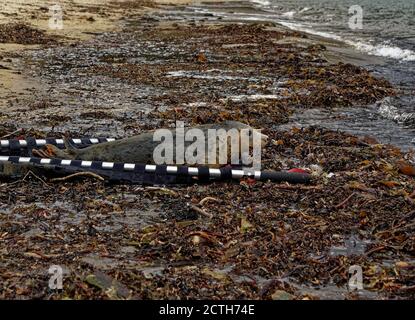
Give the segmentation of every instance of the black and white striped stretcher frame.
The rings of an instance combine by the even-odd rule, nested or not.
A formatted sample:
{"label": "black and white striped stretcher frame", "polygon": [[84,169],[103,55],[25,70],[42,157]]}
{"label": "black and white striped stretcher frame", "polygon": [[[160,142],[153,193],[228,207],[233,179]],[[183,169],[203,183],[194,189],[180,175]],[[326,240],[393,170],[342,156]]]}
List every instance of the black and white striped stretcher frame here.
{"label": "black and white striped stretcher frame", "polygon": [[[257,180],[265,181],[269,180],[279,182],[286,181],[294,183],[306,183],[310,181],[310,176],[307,174],[287,172],[283,171],[279,172],[275,171],[263,171],[246,169],[244,170],[227,167],[221,168],[179,166],[169,165],[138,164],[134,163],[119,163],[99,161],[72,160],[68,159],[28,157],[9,155],[0,155],[0,163],[5,162],[10,162],[16,164],[34,164],[38,166],[47,165],[51,165],[63,167],[73,167],[90,171],[99,170],[97,171],[108,170],[127,173],[132,172],[137,174],[152,173],[159,175],[168,175],[194,177],[205,179],[223,180],[240,179],[247,177]],[[51,144],[61,148],[65,146],[64,139],[47,138],[43,139],[28,138],[24,140],[13,139],[11,140],[0,140],[0,144],[1,150],[17,150],[26,149],[32,147],[41,147],[47,144]],[[77,139],[68,139],[68,143],[78,146],[85,146],[116,140],[111,138],[79,138]]]}
{"label": "black and white striped stretcher frame", "polygon": [[[29,146],[34,147],[41,147],[47,144],[51,144],[62,148],[65,146],[64,139],[48,138],[44,139],[29,138],[21,140],[17,139],[5,140],[0,140],[0,147],[7,149],[21,149],[29,147]],[[111,138],[80,138],[76,139],[68,139],[68,142],[73,145],[80,146],[86,146],[94,144],[97,144],[105,142],[115,141],[117,139]]]}

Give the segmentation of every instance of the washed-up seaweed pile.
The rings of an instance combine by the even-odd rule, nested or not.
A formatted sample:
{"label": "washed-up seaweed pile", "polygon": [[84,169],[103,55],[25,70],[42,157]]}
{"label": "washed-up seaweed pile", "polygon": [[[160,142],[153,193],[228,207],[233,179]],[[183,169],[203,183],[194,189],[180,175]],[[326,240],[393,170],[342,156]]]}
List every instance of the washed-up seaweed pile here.
{"label": "washed-up seaweed pile", "polygon": [[157,7],[157,6],[153,1],[149,0],[138,0],[130,1],[126,0],[128,1],[113,1],[108,4],[118,9],[120,9],[118,8],[129,10],[140,9],[144,7],[153,8]]}
{"label": "washed-up seaweed pile", "polygon": [[14,23],[10,24],[0,24],[0,43],[11,43],[31,45],[38,44],[54,44],[57,42],[56,38],[48,35],[43,31],[37,29],[25,24],[21,23]]}
{"label": "washed-up seaweed pile", "polygon": [[375,77],[362,68],[343,63],[331,64],[324,59],[325,49],[323,45],[314,44],[302,34],[281,30],[271,24],[235,24],[207,22],[194,25],[162,21],[143,16],[130,23],[119,33],[106,33],[86,42],[57,47],[47,51],[39,50],[29,56],[30,66],[26,69],[50,84],[51,88],[47,97],[35,97],[8,112],[5,117],[9,121],[27,111],[27,120],[24,124],[29,128],[38,125],[40,130],[60,132],[66,130],[86,132],[90,134],[107,134],[119,137],[133,134],[140,130],[170,126],[176,120],[185,120],[189,125],[227,120],[237,120],[261,128],[267,128],[287,122],[292,113],[304,108],[330,108],[368,104],[395,92],[387,81]]}
{"label": "washed-up seaweed pile", "polygon": [[[0,232],[2,244],[0,276],[3,284],[0,294],[2,298],[25,296],[52,298],[228,298],[317,299],[324,296],[326,286],[333,286],[340,297],[358,298],[357,293],[347,292],[350,265],[360,265],[364,271],[364,297],[413,297],[415,276],[414,269],[414,181],[415,169],[396,148],[340,133],[314,128],[292,130],[288,132],[268,132],[275,142],[269,145],[264,153],[264,163],[273,168],[285,168],[291,164],[314,169],[316,177],[311,185],[293,185],[262,183],[246,180],[236,183],[218,183],[171,188],[147,188],[128,186],[111,186],[91,181],[57,184],[41,181],[44,177],[28,175],[23,182],[1,185]],[[63,265],[66,271],[63,292],[52,294],[47,288],[47,270],[51,264]],[[344,243],[352,236],[365,245],[363,251],[347,252]],[[344,248],[339,254],[331,254],[334,247]]]}
{"label": "washed-up seaweed pile", "polygon": [[210,106],[211,105],[183,107],[179,107],[166,111],[156,111],[150,114],[149,118],[162,119],[159,125],[166,125],[173,120],[178,121],[185,119],[192,125],[199,124],[221,122],[227,120],[234,120],[249,124],[257,128],[266,128],[278,124],[287,123],[290,115],[293,110],[288,107],[285,101],[279,100],[262,100],[253,102],[249,101],[242,103],[230,100],[223,104]]}
{"label": "washed-up seaweed pile", "polygon": [[[210,84],[211,92],[207,99],[223,97],[223,84],[232,85],[233,94],[272,94],[276,82],[280,80],[287,81],[282,84],[284,98],[289,98],[291,92],[296,94],[294,101],[288,100],[287,104],[294,104],[306,107],[321,106],[327,107],[346,104],[374,102],[381,97],[393,93],[389,83],[373,77],[364,69],[347,64],[328,65],[320,54],[325,48],[304,48],[284,43],[279,44],[278,40],[288,37],[296,37],[297,33],[274,31],[269,31],[262,25],[245,26],[232,25],[224,27],[181,27],[151,31],[129,35],[137,38],[137,42],[152,51],[162,44],[166,52],[170,54],[161,61],[156,59],[150,63],[135,63],[121,62],[100,65],[92,68],[92,74],[100,73],[135,83],[152,84],[170,89],[179,89],[186,90],[186,85],[192,85],[196,94],[205,86]],[[337,95],[337,100],[327,105],[331,98],[316,101],[310,106],[309,103],[314,93],[316,98],[323,94],[327,95],[329,91]],[[179,75],[171,76],[176,71]],[[180,98],[187,99],[186,95]],[[301,98],[310,100],[301,101]],[[318,91],[326,89],[323,93]]]}
{"label": "washed-up seaweed pile", "polygon": [[[343,63],[329,64],[322,55],[325,46],[312,45],[303,47],[278,41],[285,38],[305,36],[294,32],[281,32],[260,24],[252,25],[198,26],[181,26],[152,30],[140,34],[136,42],[143,43],[145,47],[152,48],[162,45],[166,51],[173,53],[161,60],[157,59],[148,63],[133,63],[123,60],[119,56],[117,64],[112,61],[91,68],[89,72],[117,78],[130,83],[156,86],[172,92],[153,99],[164,102],[169,109],[160,112],[156,111],[152,117],[165,119],[190,118],[194,124],[229,119],[249,122],[256,125],[264,125],[267,121],[273,124],[287,122],[287,116],[296,108],[328,108],[372,103],[386,96],[395,94],[388,81],[376,78],[362,68]],[[209,105],[204,108],[199,105],[184,106],[193,102],[202,102]]]}

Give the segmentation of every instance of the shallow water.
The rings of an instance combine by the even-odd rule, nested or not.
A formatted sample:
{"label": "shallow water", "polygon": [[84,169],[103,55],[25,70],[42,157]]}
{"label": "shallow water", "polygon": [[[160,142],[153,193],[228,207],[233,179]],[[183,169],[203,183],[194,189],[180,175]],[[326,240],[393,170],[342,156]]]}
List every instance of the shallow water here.
{"label": "shallow water", "polygon": [[[371,54],[378,55],[403,61],[415,61],[415,24],[413,18],[415,14],[415,2],[411,0],[397,0],[392,2],[387,0],[362,0],[358,2],[351,0],[272,0],[268,1],[253,1],[254,5],[258,6],[264,10],[278,14],[281,20],[285,21],[295,28],[302,28],[323,35],[346,41],[358,49]],[[354,13],[349,13],[349,8],[358,4],[362,10],[362,29],[351,29],[348,22]]]}
{"label": "shallow water", "polygon": [[305,127],[317,125],[334,130],[345,131],[360,136],[370,136],[375,137],[381,143],[392,144],[397,146],[404,150],[408,150],[413,147],[412,141],[415,134],[415,128],[405,126],[396,124],[391,120],[383,118],[378,112],[377,106],[369,106],[358,108],[344,108],[331,111],[316,109],[302,110],[292,116],[290,123],[279,127],[281,129],[288,129],[292,127]]}

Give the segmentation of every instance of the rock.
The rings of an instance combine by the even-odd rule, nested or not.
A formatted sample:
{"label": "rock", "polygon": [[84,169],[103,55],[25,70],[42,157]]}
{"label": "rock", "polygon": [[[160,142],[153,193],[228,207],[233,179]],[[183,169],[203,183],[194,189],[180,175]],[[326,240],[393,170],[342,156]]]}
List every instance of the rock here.
{"label": "rock", "polygon": [[126,253],[128,254],[137,252],[136,251],[136,249],[132,246],[124,246],[126,247],[121,247],[120,250],[122,253]]}
{"label": "rock", "polygon": [[114,299],[126,299],[130,297],[130,290],[124,285],[103,272],[97,271],[89,275],[85,278],[85,282],[102,290],[105,291],[109,298]]}
{"label": "rock", "polygon": [[272,299],[275,300],[292,300],[296,297],[295,296],[283,290],[276,290],[271,296]]}
{"label": "rock", "polygon": [[415,167],[409,163],[403,160],[400,160],[397,164],[398,168],[400,173],[410,176],[415,176]]}
{"label": "rock", "polygon": [[118,261],[114,259],[93,255],[89,255],[87,256],[82,258],[81,261],[88,264],[93,267],[99,269],[105,270],[109,270],[114,268],[118,265]]}

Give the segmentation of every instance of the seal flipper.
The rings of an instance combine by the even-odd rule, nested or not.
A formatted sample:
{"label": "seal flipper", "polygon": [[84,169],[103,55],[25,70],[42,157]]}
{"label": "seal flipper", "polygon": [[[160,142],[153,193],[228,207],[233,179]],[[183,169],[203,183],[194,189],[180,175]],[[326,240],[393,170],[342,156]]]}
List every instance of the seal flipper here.
{"label": "seal flipper", "polygon": [[78,155],[78,149],[74,148],[66,138],[64,138],[64,143],[66,147],[66,149],[61,149],[54,145],[50,144],[46,144],[43,148],[39,150],[33,149],[32,152],[33,155],[48,158],[70,159],[75,159]]}
{"label": "seal flipper", "polygon": [[33,155],[48,158],[70,159],[74,159],[74,156],[65,150],[60,149],[54,145],[48,144],[46,144],[42,149],[38,150],[35,150],[37,149],[32,150]]}

